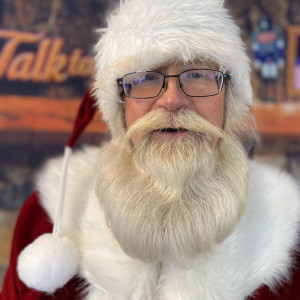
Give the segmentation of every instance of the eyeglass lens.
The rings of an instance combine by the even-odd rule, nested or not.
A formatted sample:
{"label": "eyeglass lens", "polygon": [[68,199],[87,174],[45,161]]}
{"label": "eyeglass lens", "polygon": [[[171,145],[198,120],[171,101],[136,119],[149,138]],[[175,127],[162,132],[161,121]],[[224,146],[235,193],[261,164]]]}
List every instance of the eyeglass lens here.
{"label": "eyeglass lens", "polygon": [[[196,69],[183,72],[179,75],[180,85],[186,95],[200,97],[214,95],[219,93],[222,87],[223,81],[223,75],[220,71],[212,70],[205,70]],[[163,87],[164,81],[164,75],[160,73],[148,71],[149,72],[137,72],[125,75],[123,78],[123,86],[125,94],[130,97],[137,98],[152,98],[158,96],[161,91]]]}

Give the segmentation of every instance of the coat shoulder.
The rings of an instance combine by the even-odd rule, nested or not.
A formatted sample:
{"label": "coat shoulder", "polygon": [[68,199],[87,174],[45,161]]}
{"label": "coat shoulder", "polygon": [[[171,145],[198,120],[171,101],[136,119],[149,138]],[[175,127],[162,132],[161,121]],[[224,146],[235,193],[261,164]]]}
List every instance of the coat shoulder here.
{"label": "coat shoulder", "polygon": [[286,208],[286,210],[291,211],[294,209],[296,214],[300,215],[300,195],[299,184],[289,173],[282,171],[275,167],[270,165],[264,164],[255,160],[251,160],[248,165],[249,167],[249,201],[263,201],[271,205],[274,210],[277,206],[279,210],[278,213],[284,213],[281,209]]}
{"label": "coat shoulder", "polygon": [[[87,146],[80,150],[75,151],[71,156],[69,163],[67,174],[65,199],[64,208],[64,219],[72,211],[71,206],[76,205],[80,211],[80,206],[84,207],[85,202],[88,198],[93,182],[94,175],[96,168],[100,166],[103,162],[101,148],[94,146]],[[37,175],[36,185],[40,195],[40,200],[41,204],[47,212],[51,219],[53,220],[55,213],[58,198],[60,182],[62,177],[62,172],[63,156],[59,156],[48,160]]]}

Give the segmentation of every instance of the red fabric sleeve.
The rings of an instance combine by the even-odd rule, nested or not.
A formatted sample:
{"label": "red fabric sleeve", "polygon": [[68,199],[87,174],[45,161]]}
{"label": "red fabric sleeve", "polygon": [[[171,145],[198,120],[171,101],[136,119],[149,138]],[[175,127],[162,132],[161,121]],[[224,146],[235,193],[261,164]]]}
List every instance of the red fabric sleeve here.
{"label": "red fabric sleeve", "polygon": [[53,295],[48,295],[29,288],[19,279],[16,269],[18,255],[27,245],[31,243],[39,236],[45,233],[50,233],[52,230],[52,225],[47,214],[46,213],[39,203],[38,193],[36,192],[26,201],[21,210],[16,225],[12,245],[10,263],[3,283],[3,287],[0,296],[0,300],[56,300],[54,299],[69,300],[80,299],[80,294],[82,297],[82,292],[85,285],[83,281],[76,277],[70,280],[64,287],[60,289]]}

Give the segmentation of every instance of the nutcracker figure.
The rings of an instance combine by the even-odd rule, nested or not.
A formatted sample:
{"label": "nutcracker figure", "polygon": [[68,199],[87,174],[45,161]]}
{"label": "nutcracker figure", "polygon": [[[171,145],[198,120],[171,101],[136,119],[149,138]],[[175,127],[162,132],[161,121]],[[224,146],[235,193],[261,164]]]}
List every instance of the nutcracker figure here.
{"label": "nutcracker figure", "polygon": [[258,29],[253,32],[252,37],[253,41],[252,45],[252,49],[254,58],[254,66],[255,70],[259,73],[264,82],[264,90],[262,96],[263,100],[267,100],[276,101],[276,84],[281,72],[283,71],[285,64],[285,41],[282,29],[278,26],[274,26],[269,18],[263,16],[258,22]]}

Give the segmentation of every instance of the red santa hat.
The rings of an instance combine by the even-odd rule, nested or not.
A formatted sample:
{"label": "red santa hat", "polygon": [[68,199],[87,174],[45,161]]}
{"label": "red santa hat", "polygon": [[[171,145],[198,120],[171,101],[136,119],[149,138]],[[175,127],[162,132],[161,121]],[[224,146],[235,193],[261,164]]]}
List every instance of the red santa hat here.
{"label": "red santa hat", "polygon": [[73,241],[61,233],[61,226],[63,215],[64,200],[68,169],[69,160],[71,156],[74,147],[84,129],[91,121],[97,109],[94,100],[89,91],[87,91],[83,98],[82,102],[79,108],[72,132],[66,144],[65,149],[61,172],[61,180],[59,188],[58,198],[55,217],[53,221],[53,227],[52,234],[45,234],[39,237],[31,244],[24,249],[19,256],[18,261],[17,270],[20,278],[27,286],[36,290],[48,293],[53,293],[59,288],[65,285],[71,278],[77,274],[78,270],[78,252]]}
{"label": "red santa hat", "polygon": [[[122,137],[125,132],[122,107],[122,101],[116,79],[128,73],[140,70],[149,70],[172,61],[179,61],[188,62],[196,60],[208,59],[218,64],[220,70],[230,74],[231,80],[229,87],[232,96],[236,98],[245,108],[252,104],[252,92],[249,73],[249,64],[244,45],[240,37],[239,29],[230,17],[221,0],[128,0],[121,1],[119,9],[113,13],[108,23],[108,28],[100,30],[102,36],[95,48],[96,52],[96,78],[93,89],[93,94],[102,113],[104,120],[108,123],[113,139]],[[83,129],[93,116],[95,109],[91,95],[87,93],[83,101],[72,135],[67,144],[62,169],[62,179],[56,217],[54,221],[53,235],[45,235],[38,238],[21,253],[18,262],[18,272],[21,279],[30,287],[40,291],[51,293],[63,285],[76,274],[78,267],[78,254],[74,243],[66,237],[62,236],[60,231],[68,162],[75,142]]]}

